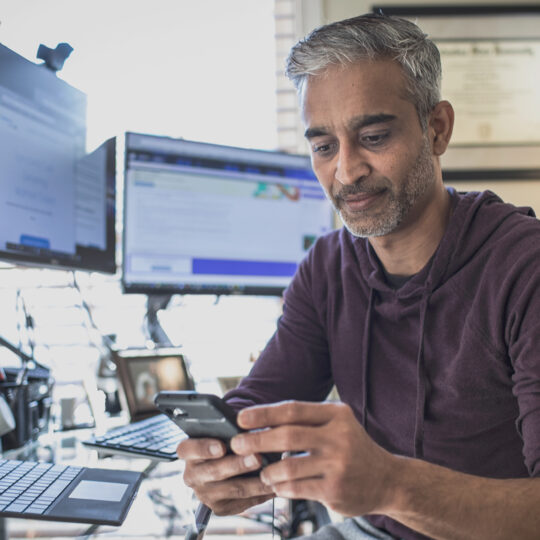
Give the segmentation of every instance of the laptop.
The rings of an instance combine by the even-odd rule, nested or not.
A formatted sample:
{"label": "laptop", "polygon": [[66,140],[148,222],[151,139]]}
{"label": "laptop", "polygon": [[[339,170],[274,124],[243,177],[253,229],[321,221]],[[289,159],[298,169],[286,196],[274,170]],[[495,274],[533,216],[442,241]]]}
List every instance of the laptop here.
{"label": "laptop", "polygon": [[0,518],[9,517],[112,525],[117,526],[122,524],[137,493],[143,474],[139,472],[110,469],[104,469],[22,460],[0,459]]}
{"label": "laptop", "polygon": [[156,393],[163,390],[194,390],[193,380],[187,368],[184,356],[177,348],[161,348],[157,349],[132,349],[116,351],[114,356],[120,388],[120,399],[131,420],[130,424],[112,429],[104,433],[94,435],[82,443],[86,446],[92,447],[104,453],[120,454],[150,458],[155,460],[170,461],[177,459],[176,448],[179,442],[186,436],[173,421],[159,411],[154,404],[153,400]]}

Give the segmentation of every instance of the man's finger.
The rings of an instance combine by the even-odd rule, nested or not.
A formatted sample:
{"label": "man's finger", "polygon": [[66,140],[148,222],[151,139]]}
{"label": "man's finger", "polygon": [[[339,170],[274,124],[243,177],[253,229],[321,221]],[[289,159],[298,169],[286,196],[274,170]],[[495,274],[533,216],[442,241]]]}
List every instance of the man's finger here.
{"label": "man's finger", "polygon": [[291,481],[310,478],[322,478],[328,469],[327,465],[328,463],[326,459],[321,459],[320,457],[307,454],[300,454],[287,457],[275,463],[264,468],[260,475],[261,481],[267,485],[272,486]]}
{"label": "man's finger", "polygon": [[234,452],[241,455],[245,455],[261,453],[275,453],[305,451],[317,449],[323,444],[320,430],[313,426],[289,425],[286,425],[267,430],[258,430],[237,435],[231,440],[231,447]]}
{"label": "man's finger", "polygon": [[233,455],[228,455],[219,460],[203,460],[196,462],[189,468],[186,467],[184,478],[187,484],[194,482],[190,479],[195,477],[198,484],[224,480],[258,470],[261,465],[261,460],[260,456],[252,455],[243,456]]}
{"label": "man's finger", "polygon": [[317,403],[298,401],[286,401],[268,405],[259,405],[247,408],[239,412],[238,418],[238,422],[241,427],[245,429],[254,429],[289,424],[302,424],[321,425],[326,423],[331,420],[339,409],[347,406],[342,403],[332,402]]}
{"label": "man's finger", "polygon": [[252,477],[237,477],[211,482],[206,482],[201,485],[191,485],[186,481],[186,485],[195,489],[198,496],[201,496],[205,500],[215,501],[229,499],[244,499],[274,494],[273,493],[272,487],[262,482],[258,476]]}
{"label": "man's finger", "polygon": [[260,504],[274,497],[274,493],[268,494],[245,499],[229,499],[221,500],[210,503],[215,514],[219,516],[226,516],[234,514],[238,514],[253,506]]}
{"label": "man's finger", "polygon": [[221,440],[202,438],[198,439],[186,438],[177,446],[177,454],[180,459],[187,460],[197,460],[216,459],[225,455],[226,451],[225,445]]}
{"label": "man's finger", "polygon": [[324,484],[320,478],[308,478],[302,480],[292,481],[274,485],[273,488],[277,496],[289,499],[296,499],[317,500],[315,501],[325,502],[328,495],[324,490]]}

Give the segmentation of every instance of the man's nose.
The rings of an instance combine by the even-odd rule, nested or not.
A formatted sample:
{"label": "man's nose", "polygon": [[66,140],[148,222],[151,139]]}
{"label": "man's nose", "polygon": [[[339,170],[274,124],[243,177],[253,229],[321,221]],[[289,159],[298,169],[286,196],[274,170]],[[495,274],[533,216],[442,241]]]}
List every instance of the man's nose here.
{"label": "man's nose", "polygon": [[349,143],[343,143],[345,144],[340,144],[337,165],[336,163],[335,177],[340,183],[344,185],[356,183],[359,179],[368,175],[371,169],[362,150]]}

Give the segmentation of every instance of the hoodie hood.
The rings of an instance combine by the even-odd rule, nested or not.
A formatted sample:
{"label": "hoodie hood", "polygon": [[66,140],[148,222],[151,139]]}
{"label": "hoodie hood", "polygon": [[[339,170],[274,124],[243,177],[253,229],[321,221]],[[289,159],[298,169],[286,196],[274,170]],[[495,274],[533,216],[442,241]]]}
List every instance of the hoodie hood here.
{"label": "hoodie hood", "polygon": [[362,423],[367,429],[368,376],[369,364],[370,335],[373,308],[378,292],[394,294],[398,302],[419,302],[419,330],[416,366],[417,391],[415,413],[414,446],[412,454],[419,458],[423,456],[423,435],[428,383],[424,355],[424,341],[425,329],[431,295],[470,261],[509,217],[517,213],[534,217],[532,208],[520,208],[505,203],[491,191],[460,193],[449,187],[451,201],[451,216],[446,230],[437,249],[431,259],[421,271],[413,276],[400,289],[394,290],[387,284],[381,264],[367,239],[357,238],[353,239],[361,272],[370,289],[369,299],[363,332],[361,364],[363,386],[362,399]]}
{"label": "hoodie hood", "polygon": [[[505,203],[492,191],[460,193],[452,188],[447,188],[451,198],[451,215],[447,228],[435,253],[425,267],[395,292],[398,298],[403,298],[422,295],[426,290],[430,293],[434,291],[467,264],[483,245],[487,243],[493,234],[509,216],[518,213],[534,217],[534,211],[527,207],[518,207]],[[371,289],[382,291],[389,291],[393,290],[387,283],[380,263],[368,240],[364,238],[354,238],[355,248],[359,255],[358,260],[362,274]]]}

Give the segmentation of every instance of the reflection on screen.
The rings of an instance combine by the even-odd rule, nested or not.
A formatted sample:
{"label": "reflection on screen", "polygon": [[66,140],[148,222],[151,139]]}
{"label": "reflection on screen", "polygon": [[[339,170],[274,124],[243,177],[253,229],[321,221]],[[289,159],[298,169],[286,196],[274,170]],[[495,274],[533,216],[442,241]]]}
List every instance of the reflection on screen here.
{"label": "reflection on screen", "polygon": [[138,407],[145,409],[154,407],[154,396],[159,391],[166,391],[184,389],[188,387],[188,383],[183,365],[177,356],[155,358],[154,357],[131,359],[129,363],[129,369],[132,387]]}

